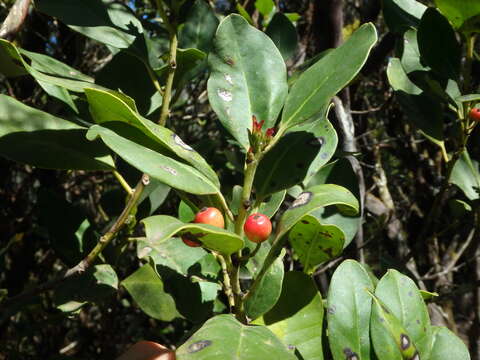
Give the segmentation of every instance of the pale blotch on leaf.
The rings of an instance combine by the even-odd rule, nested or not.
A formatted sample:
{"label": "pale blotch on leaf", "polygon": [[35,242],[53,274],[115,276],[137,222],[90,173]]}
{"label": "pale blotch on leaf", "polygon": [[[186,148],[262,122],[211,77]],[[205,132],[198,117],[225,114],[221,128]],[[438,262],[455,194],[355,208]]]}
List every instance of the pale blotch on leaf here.
{"label": "pale blotch on leaf", "polygon": [[229,84],[233,85],[233,82],[232,77],[228,74],[224,74],[225,79]]}
{"label": "pale blotch on leaf", "polygon": [[161,165],[161,168],[166,171],[172,175],[176,176],[178,174],[176,170],[171,167],[165,165]]}
{"label": "pale blotch on leaf", "polygon": [[232,101],[233,97],[232,93],[229,91],[225,89],[218,89],[217,92],[221,99],[227,102],[228,102]]}
{"label": "pale blotch on leaf", "polygon": [[152,248],[147,246],[147,247],[142,248],[144,249],[139,250],[138,255],[139,258],[143,258],[147,256],[152,250]]}
{"label": "pale blotch on leaf", "polygon": [[292,202],[291,208],[294,208],[305,205],[306,204],[309,202],[313,195],[311,192],[302,192],[293,203]]}
{"label": "pale blotch on leaf", "polygon": [[180,146],[186,150],[191,151],[194,149],[185,143],[183,141],[177,134],[173,134],[173,139],[176,144]]}
{"label": "pale blotch on leaf", "polygon": [[188,352],[190,353],[194,353],[200,351],[209,346],[212,344],[212,341],[208,340],[203,340],[190,344],[188,347]]}
{"label": "pale blotch on leaf", "polygon": [[400,341],[401,345],[402,350],[403,350],[407,349],[410,345],[410,340],[408,336],[404,334],[401,334],[400,337],[401,343]]}

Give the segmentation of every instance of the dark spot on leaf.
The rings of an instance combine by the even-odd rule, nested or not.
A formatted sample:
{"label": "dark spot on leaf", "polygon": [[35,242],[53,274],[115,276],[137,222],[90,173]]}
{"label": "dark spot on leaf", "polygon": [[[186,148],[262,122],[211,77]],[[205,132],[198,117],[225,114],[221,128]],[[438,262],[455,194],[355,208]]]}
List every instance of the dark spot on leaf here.
{"label": "dark spot on leaf", "polygon": [[325,231],[326,232],[319,232],[319,234],[323,236],[328,238],[332,238],[332,236],[329,232]]}
{"label": "dark spot on leaf", "polygon": [[310,201],[313,196],[313,193],[309,192],[302,192],[292,204],[290,208],[292,209],[298,207],[302,206],[306,204]]}
{"label": "dark spot on leaf", "polygon": [[231,58],[225,58],[225,63],[231,66],[233,66],[235,63],[233,59]]}
{"label": "dark spot on leaf", "polygon": [[319,147],[320,148],[324,145],[326,141],[324,137],[322,136],[315,138],[308,141],[308,145],[315,147]]}
{"label": "dark spot on leaf", "polygon": [[383,323],[386,321],[382,318],[379,318],[380,322]]}
{"label": "dark spot on leaf", "polygon": [[330,246],[329,248],[322,250],[331,258],[333,258],[333,250]]}
{"label": "dark spot on leaf", "polygon": [[420,357],[417,351],[411,359],[412,360],[420,360]]}
{"label": "dark spot on leaf", "polygon": [[409,337],[405,334],[401,334],[400,337],[400,345],[402,350],[405,350],[409,348],[411,344]]}
{"label": "dark spot on leaf", "polygon": [[343,351],[346,356],[346,360],[359,360],[358,354],[357,354],[354,352],[349,348],[344,348]]}
{"label": "dark spot on leaf", "polygon": [[390,314],[390,312],[385,306],[381,305],[382,308],[385,313]]}
{"label": "dark spot on leaf", "polygon": [[409,291],[408,294],[409,297],[412,297],[413,295],[412,291]]}
{"label": "dark spot on leaf", "polygon": [[308,224],[310,223],[306,220],[302,220],[300,221],[304,224]]}
{"label": "dark spot on leaf", "polygon": [[336,309],[335,305],[333,305],[327,308],[327,313],[331,315],[335,314],[336,310]]}
{"label": "dark spot on leaf", "polygon": [[287,346],[288,350],[295,350],[295,346],[291,344],[288,344]]}
{"label": "dark spot on leaf", "polygon": [[190,344],[188,347],[188,352],[190,353],[194,353],[200,351],[209,346],[212,344],[212,341],[208,340],[203,340]]}
{"label": "dark spot on leaf", "polygon": [[420,324],[420,320],[418,318],[416,321],[417,324]]}
{"label": "dark spot on leaf", "polygon": [[325,159],[329,156],[328,155],[327,153],[323,153],[319,156],[323,159]]}

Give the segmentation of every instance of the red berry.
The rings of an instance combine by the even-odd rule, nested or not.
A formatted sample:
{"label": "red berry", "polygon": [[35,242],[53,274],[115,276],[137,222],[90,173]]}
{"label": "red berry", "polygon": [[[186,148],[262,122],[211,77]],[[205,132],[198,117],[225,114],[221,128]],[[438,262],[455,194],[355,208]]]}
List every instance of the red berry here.
{"label": "red berry", "polygon": [[204,207],[197,213],[194,219],[194,223],[198,223],[207,224],[218,227],[223,228],[224,228],[224,219],[222,214],[217,208],[211,207]]}
{"label": "red berry", "polygon": [[252,242],[260,243],[268,239],[269,235],[270,235],[272,230],[272,226],[270,220],[265,214],[256,213],[249,216],[246,221],[244,225],[244,230],[245,234],[249,240],[254,241]]}
{"label": "red berry", "polygon": [[198,247],[202,246],[202,244],[196,241],[189,239],[185,237],[182,237],[182,240],[187,246],[192,247]]}
{"label": "red berry", "polygon": [[475,108],[475,107],[471,109],[469,114],[471,119],[478,122],[480,121],[480,108]]}

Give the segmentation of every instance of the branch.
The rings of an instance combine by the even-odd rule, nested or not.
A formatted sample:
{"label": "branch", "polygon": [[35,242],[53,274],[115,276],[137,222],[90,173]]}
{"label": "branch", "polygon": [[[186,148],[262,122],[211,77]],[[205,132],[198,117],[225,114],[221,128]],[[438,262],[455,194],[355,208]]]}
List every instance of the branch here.
{"label": "branch", "polygon": [[97,257],[104,249],[127,222],[129,219],[131,212],[137,204],[138,201],[144,189],[149,183],[149,176],[144,174],[136,186],[128,202],[120,215],[115,222],[110,228],[99,240],[97,244],[86,257],[73,267],[67,270],[61,277],[42,284],[32,289],[23,292],[6,300],[2,303],[2,307],[5,308],[29,297],[37,295],[54,288],[68,279],[82,274],[91,266]]}
{"label": "branch", "polygon": [[0,38],[12,38],[20,29],[24,23],[27,16],[30,5],[31,0],[17,0],[10,10],[0,29]]}

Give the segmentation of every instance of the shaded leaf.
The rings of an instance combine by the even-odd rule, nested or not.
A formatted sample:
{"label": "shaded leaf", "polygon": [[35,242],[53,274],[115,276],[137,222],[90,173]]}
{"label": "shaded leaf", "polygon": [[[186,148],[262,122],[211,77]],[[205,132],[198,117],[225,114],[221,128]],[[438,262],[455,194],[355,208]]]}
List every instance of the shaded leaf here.
{"label": "shaded leaf", "polygon": [[181,48],[196,48],[206,53],[210,50],[214,35],[219,23],[219,22],[212,8],[203,0],[196,0],[186,16],[185,23],[179,35],[179,43]]}
{"label": "shaded leaf", "polygon": [[265,122],[264,128],[273,127],[283,104],[287,93],[286,68],[280,53],[268,36],[251,26],[239,15],[233,14],[226,17],[219,25],[214,41],[214,46],[208,58],[211,73],[208,82],[208,94],[210,103],[223,125],[238,142],[245,148],[249,147],[247,129],[251,129],[252,123],[252,115]]}
{"label": "shaded leaf", "polygon": [[480,196],[480,178],[479,163],[476,161],[471,159],[467,151],[465,150],[460,157],[456,162],[453,168],[449,181],[454,184],[458,186],[463,192],[467,198],[471,200],[477,200]]}
{"label": "shaded leaf", "polygon": [[298,37],[297,32],[295,27],[292,23],[287,16],[282,13],[278,12],[273,17],[266,28],[265,33],[270,37],[277,47],[282,55],[283,59],[286,60],[293,56],[297,49],[298,45]]}
{"label": "shaded leaf", "polygon": [[337,146],[338,140],[335,130],[331,124],[326,118],[322,117],[320,120],[304,125],[292,127],[268,153],[264,156],[259,165],[255,176],[254,185],[257,196],[264,197],[281,190],[287,189],[309,178],[317,172],[333,155]]}
{"label": "shaded leaf", "polygon": [[250,326],[244,325],[239,322],[231,315],[220,315],[210,319],[191,337],[181,346],[177,350],[176,355],[178,360],[235,360],[276,360],[280,359],[285,360],[294,360],[297,358],[288,351],[286,347],[268,328],[261,326]]}
{"label": "shaded leaf", "polygon": [[470,360],[470,355],[467,348],[461,339],[456,336],[455,334],[445,327],[441,327],[433,326],[433,342],[432,351],[431,355],[430,360]]}
{"label": "shaded leaf", "polygon": [[385,21],[391,32],[402,34],[411,27],[415,28],[418,27],[421,18],[427,7],[418,1],[414,0],[383,0],[383,13]]}
{"label": "shaded leaf", "polygon": [[125,287],[129,293],[144,313],[155,319],[165,321],[171,321],[178,316],[176,309],[174,300],[169,294],[165,293],[162,279],[159,276],[149,264],[148,264],[141,267],[121,282],[121,285]]}
{"label": "shaded leaf", "polygon": [[282,253],[275,261],[265,274],[253,295],[247,298],[244,304],[245,308],[245,312],[248,317],[252,319],[255,319],[267,312],[273,307],[279,298],[281,293],[284,274],[283,258],[285,253],[284,250]]}
{"label": "shaded leaf", "polygon": [[456,0],[435,0],[436,5],[442,13],[453,25],[457,29],[463,30],[462,27],[467,27],[464,29],[467,31],[474,31],[480,29],[480,25],[468,27],[465,26],[470,24],[466,21],[474,19],[480,15],[480,3],[475,0],[464,0],[460,1]]}
{"label": "shaded leaf", "polygon": [[283,202],[284,199],[286,194],[286,190],[285,190],[278,192],[271,195],[270,199],[266,201],[261,203],[258,209],[258,212],[263,214],[270,218],[272,218],[278,210]]}
{"label": "shaded leaf", "polygon": [[322,341],[322,333],[324,310],[321,294],[318,291],[312,278],[305,274],[295,271],[286,272],[283,283],[281,295],[275,306],[267,313],[263,317],[258,323],[266,325],[279,339],[289,346],[293,345],[304,359],[313,360],[323,360]]}

